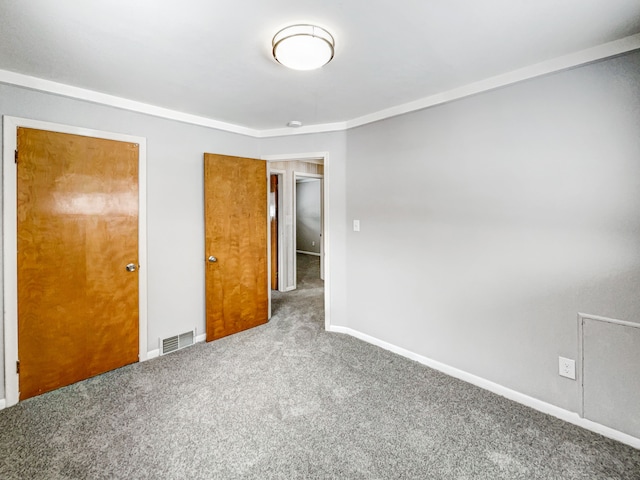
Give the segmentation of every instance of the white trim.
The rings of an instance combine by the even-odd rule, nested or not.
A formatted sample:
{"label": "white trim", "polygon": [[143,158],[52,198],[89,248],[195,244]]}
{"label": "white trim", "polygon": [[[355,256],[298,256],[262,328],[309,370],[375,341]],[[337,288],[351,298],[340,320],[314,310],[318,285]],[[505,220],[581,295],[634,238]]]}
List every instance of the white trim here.
{"label": "white trim", "polygon": [[572,68],[632,51],[640,48],[640,34],[636,34],[603,44],[488,78],[460,87],[345,121],[292,128],[283,128],[259,130],[173,110],[149,104],[22,74],[0,69],[0,82],[54,94],[182,122],[257,138],[265,138],[342,131],[389,118],[427,108],[540,76]]}
{"label": "white trim", "polygon": [[589,314],[579,313],[578,315],[579,319],[584,320],[591,320],[609,323],[621,326],[636,328],[640,328],[640,323],[638,323],[610,318],[601,316],[593,315]]}
{"label": "white trim", "polygon": [[267,161],[263,161],[265,166],[266,196],[265,203],[266,201],[266,214],[265,219],[266,223],[265,227],[266,243],[267,279],[266,277],[268,302],[267,321],[269,321],[272,316],[272,301],[271,278],[271,242],[270,225],[271,221],[270,216],[270,178],[269,165]]}
{"label": "white trim", "polygon": [[559,57],[495,76],[457,88],[443,92],[411,102],[396,106],[350,120],[346,122],[348,129],[431,107],[488,91],[555,72],[561,71],[627,52],[640,48],[640,33],[622,39]]}
{"label": "white trim", "polygon": [[16,236],[17,228],[17,190],[16,167],[12,157],[17,147],[17,123],[12,117],[3,116],[3,241],[3,293],[4,315],[4,365],[5,387],[5,401],[8,406],[17,404],[19,395],[19,385],[15,367],[18,358],[17,305],[17,240]]}
{"label": "white trim", "polygon": [[146,212],[147,208],[146,189],[146,138],[22,118],[4,115],[3,120],[3,256],[4,263],[3,272],[5,346],[4,356],[5,370],[5,399],[8,407],[18,403],[19,397],[18,376],[15,371],[15,363],[18,357],[17,312],[17,238],[16,165],[14,161],[14,153],[17,143],[17,127],[25,127],[133,143],[137,143],[139,147],[139,215],[138,262],[140,266],[138,274],[139,282],[139,360],[144,361],[148,359],[147,346],[147,286],[148,282],[147,271],[147,221]]}
{"label": "white trim", "polygon": [[[322,236],[324,256],[324,273],[325,277],[324,282],[325,323],[325,329],[330,331],[331,325],[331,291],[330,258],[330,197],[329,193],[330,177],[330,165],[328,152],[308,152],[310,153],[296,154],[264,155],[260,158],[267,161],[307,161],[310,159],[322,160],[324,166],[322,175],[323,181],[322,185],[323,191],[323,211],[324,219]],[[283,291],[295,290],[295,288],[289,288]],[[295,184],[295,171],[294,173],[294,186]]]}
{"label": "white trim", "polygon": [[267,138],[287,136],[292,136],[308,134],[335,132],[344,131],[350,128],[348,121],[305,126],[297,128],[285,128],[271,129],[259,131],[257,138]]}
{"label": "white trim", "polygon": [[56,82],[5,70],[0,70],[0,82],[81,100],[122,109],[186,123],[253,137],[259,137],[261,131],[182,112],[137,101]]}
{"label": "white trim", "polygon": [[331,326],[327,330],[331,332],[347,334],[361,340],[415,361],[453,377],[464,381],[544,413],[552,416],[636,448],[640,450],[640,439],[586,419],[581,418],[578,414],[521,393],[480,377],[423,356],[347,327]]}
{"label": "white trim", "polygon": [[[147,343],[148,337],[148,260],[147,229],[147,150],[145,137],[133,137],[139,145],[139,158],[138,181],[139,198],[138,227],[139,236],[138,241],[138,250],[139,254],[138,263],[140,266],[138,270],[139,280],[139,361],[142,362],[147,360],[146,352],[148,347]],[[115,137],[126,137],[119,134]]]}
{"label": "white trim", "polygon": [[577,340],[578,350],[577,358],[579,362],[576,369],[577,378],[580,394],[580,399],[579,412],[580,417],[584,417],[584,351],[583,332],[584,324],[582,314],[578,313],[577,319],[578,321],[578,326],[577,330],[578,338]]}
{"label": "white trim", "polygon": [[152,360],[150,359],[158,358],[160,355],[160,349],[153,349],[155,350],[148,351],[147,354],[147,360]]}
{"label": "white trim", "polygon": [[[325,162],[325,157],[329,154],[326,152],[308,152],[302,156],[295,154],[288,154],[266,155],[261,156],[260,158],[269,162],[290,161],[299,161],[312,163],[321,164]],[[280,170],[284,173],[286,171]]]}
{"label": "white trim", "polygon": [[[324,232],[325,224],[324,198],[325,194],[324,185],[324,174],[323,177],[320,181],[320,188],[321,196],[320,200],[321,204],[321,232]],[[320,258],[321,256],[320,265],[320,278],[324,283],[325,277],[325,262],[324,247],[325,245],[321,237],[320,246]]]}
{"label": "white trim", "polygon": [[314,256],[321,257],[321,255],[320,253],[304,251],[302,250],[296,250],[296,254],[297,253]]}
{"label": "white trim", "polygon": [[4,409],[5,407],[6,409],[6,403],[5,399],[0,399],[0,410]]}

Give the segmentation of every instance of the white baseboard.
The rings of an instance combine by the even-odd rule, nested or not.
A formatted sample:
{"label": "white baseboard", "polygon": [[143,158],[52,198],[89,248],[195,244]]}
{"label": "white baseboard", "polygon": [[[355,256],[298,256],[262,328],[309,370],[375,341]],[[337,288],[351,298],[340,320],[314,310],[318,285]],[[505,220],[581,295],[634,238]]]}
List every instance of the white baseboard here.
{"label": "white baseboard", "polygon": [[150,360],[156,358],[160,356],[160,350],[158,349],[153,349],[155,350],[148,351],[147,354],[147,360]]}
{"label": "white baseboard", "polygon": [[322,255],[319,253],[306,251],[300,250],[296,250],[296,253],[304,254],[309,255],[316,256],[320,257]]}
{"label": "white baseboard", "polygon": [[[159,357],[160,355],[160,351],[159,349],[155,349],[147,352],[147,360]],[[206,339],[206,333],[202,334],[195,337],[194,344],[197,343],[204,342]]]}
{"label": "white baseboard", "polygon": [[640,439],[581,417],[578,414],[521,393],[480,377],[423,356],[347,327],[331,326],[329,332],[341,333],[349,335],[392,352],[469,383],[539,411],[628,445],[640,450]]}
{"label": "white baseboard", "polygon": [[6,409],[6,400],[4,399],[0,399],[0,410],[4,409],[5,407]]}

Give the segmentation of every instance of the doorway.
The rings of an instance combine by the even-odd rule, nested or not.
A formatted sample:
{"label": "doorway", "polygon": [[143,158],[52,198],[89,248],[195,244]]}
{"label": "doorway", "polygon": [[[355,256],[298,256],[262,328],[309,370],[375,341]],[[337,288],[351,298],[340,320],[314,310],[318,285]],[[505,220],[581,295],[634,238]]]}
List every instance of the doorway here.
{"label": "doorway", "polygon": [[278,175],[278,256],[278,292],[285,292],[296,290],[296,255],[294,198],[296,174],[321,178],[322,231],[321,242],[321,262],[323,282],[324,310],[324,327],[327,331],[331,328],[330,309],[329,303],[331,288],[329,236],[329,204],[327,192],[329,188],[330,171],[329,164],[329,156],[327,152],[305,154],[268,155],[261,157],[268,162],[269,173]]}
{"label": "doorway", "polygon": [[294,213],[296,264],[296,287],[298,282],[298,259],[303,258],[299,255],[310,257],[319,257],[316,259],[306,258],[305,263],[319,263],[319,279],[324,280],[323,244],[322,240],[323,234],[323,206],[322,197],[323,175],[317,174],[308,174],[294,173]]}
{"label": "doorway", "polygon": [[[278,193],[277,218],[278,232],[277,244],[278,268],[278,291],[285,292],[296,289],[296,257],[298,249],[296,243],[296,180],[320,180],[320,233],[311,241],[316,243],[312,248],[319,250],[316,254],[320,258],[321,278],[325,278],[327,252],[326,219],[326,197],[323,193],[327,183],[325,176],[325,157],[300,157],[283,160],[279,156],[277,160],[270,160],[267,156],[270,177],[276,175],[278,181],[277,185]],[[270,209],[274,208],[270,202]]]}
{"label": "doorway", "polygon": [[[27,270],[41,266],[43,261],[29,267],[18,255],[18,236],[26,213],[22,209],[25,202],[20,202],[21,210],[18,209],[18,195],[30,195],[29,190],[32,181],[21,184],[27,188],[20,187],[18,163],[22,167],[22,151],[25,150],[28,155],[43,158],[55,158],[56,142],[60,148],[71,148],[79,151],[73,154],[81,162],[74,167],[68,161],[70,152],[64,152],[65,163],[63,171],[50,173],[53,175],[51,183],[55,191],[50,191],[49,198],[54,200],[43,210],[54,214],[55,222],[74,216],[79,219],[78,228],[85,229],[85,235],[70,236],[72,242],[82,238],[96,238],[85,246],[87,260],[93,251],[99,260],[108,258],[116,262],[109,268],[98,261],[95,263],[88,260],[84,268],[93,270],[96,275],[89,275],[91,285],[79,286],[83,294],[78,296],[86,297],[89,306],[96,295],[102,299],[98,303],[118,301],[128,298],[132,305],[122,310],[127,316],[126,322],[134,331],[121,339],[127,345],[127,353],[115,360],[93,364],[93,355],[97,350],[110,357],[113,341],[103,342],[101,336],[105,327],[113,333],[120,327],[111,328],[110,321],[101,321],[99,313],[86,312],[83,320],[94,318],[100,325],[83,325],[82,321],[76,326],[89,335],[87,338],[72,338],[72,347],[91,356],[90,360],[75,358],[74,363],[85,363],[81,369],[79,366],[72,367],[76,370],[86,370],[88,377],[127,363],[147,360],[146,142],[144,138],[4,116],[3,185],[4,216],[3,216],[3,252],[5,326],[4,346],[5,394],[7,407],[16,404],[20,399],[20,389],[24,386],[19,374],[25,374],[23,367],[18,363],[24,353],[38,364],[47,359],[42,355],[38,356],[38,348],[42,347],[42,352],[55,349],[56,335],[45,335],[45,343],[34,349],[19,342],[19,331],[26,325],[18,321],[18,312],[21,311],[22,318],[37,316],[27,308],[19,307],[20,303],[28,307],[33,302],[19,303],[19,299],[34,293],[29,279],[30,272],[19,268],[27,267]],[[101,228],[107,217],[96,211],[107,204],[119,222],[122,223],[121,209],[134,204],[138,211],[125,243],[135,243],[136,253],[126,251],[127,264],[119,265],[124,258],[101,255],[101,250],[110,244],[109,238],[114,232],[111,228]],[[120,158],[121,151],[130,151],[130,159],[125,167],[126,175],[117,173],[107,183],[115,188],[118,198],[114,198],[111,191],[90,191],[93,175],[103,176],[113,165],[113,159]],[[120,276],[127,285],[133,282],[136,296],[107,289],[112,280],[102,281],[107,270],[112,270],[119,283]],[[80,182],[80,190],[56,191],[72,186],[64,183],[69,173],[64,169],[71,168],[81,170],[87,182]],[[111,159],[107,161],[82,163],[82,158],[89,158],[80,152],[86,147],[94,154],[93,148],[97,146],[100,158]],[[123,186],[130,168],[138,170],[133,190]],[[63,269],[72,276],[76,273],[76,255],[65,257],[68,261]],[[51,389],[47,379],[47,385],[31,388],[28,396]],[[29,234],[21,234],[22,241],[20,250],[24,254],[31,247],[23,241]],[[73,363],[65,356],[70,350],[66,346],[61,350],[63,363]],[[66,244],[54,242],[52,244],[62,248],[60,255],[65,255]],[[36,134],[35,137],[21,135],[19,129]],[[75,373],[61,384],[77,381]],[[28,153],[30,149],[42,150],[42,155]],[[40,256],[44,247],[34,246]],[[68,334],[63,324],[61,337]],[[63,226],[55,230],[59,233],[68,228]],[[99,173],[89,173],[89,165]],[[35,169],[47,168],[46,162]],[[69,301],[59,307],[69,307]],[[74,297],[74,305],[80,300]],[[25,157],[25,167],[29,157]],[[23,335],[23,340],[31,335]]]}

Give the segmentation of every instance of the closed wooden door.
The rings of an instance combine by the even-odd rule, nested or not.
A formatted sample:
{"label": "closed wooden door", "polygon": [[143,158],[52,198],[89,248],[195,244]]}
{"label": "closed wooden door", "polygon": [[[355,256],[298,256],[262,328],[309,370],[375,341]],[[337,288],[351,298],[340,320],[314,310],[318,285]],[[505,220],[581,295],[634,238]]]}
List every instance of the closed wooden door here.
{"label": "closed wooden door", "polygon": [[268,318],[267,233],[267,181],[266,162],[259,160],[211,154],[204,154],[204,167],[206,294],[206,316],[207,342],[266,323]]}
{"label": "closed wooden door", "polygon": [[137,361],[139,345],[138,292],[138,145],[116,141],[24,128],[18,128],[17,183],[18,345],[20,400],[25,399]]}

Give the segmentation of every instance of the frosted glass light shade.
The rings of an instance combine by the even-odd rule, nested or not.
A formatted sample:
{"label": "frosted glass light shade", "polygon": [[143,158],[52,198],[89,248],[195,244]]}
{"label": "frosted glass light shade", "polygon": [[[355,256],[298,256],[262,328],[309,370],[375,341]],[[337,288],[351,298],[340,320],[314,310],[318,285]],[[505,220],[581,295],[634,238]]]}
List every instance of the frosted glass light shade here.
{"label": "frosted glass light shade", "polygon": [[333,58],[335,42],[333,36],[322,28],[312,25],[294,25],[280,30],[274,37],[272,43],[272,52],[275,59],[284,66],[297,70],[311,70],[319,68],[326,64]]}

